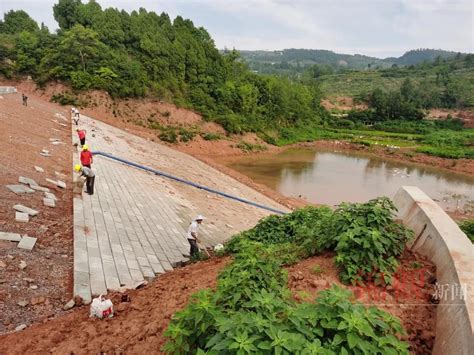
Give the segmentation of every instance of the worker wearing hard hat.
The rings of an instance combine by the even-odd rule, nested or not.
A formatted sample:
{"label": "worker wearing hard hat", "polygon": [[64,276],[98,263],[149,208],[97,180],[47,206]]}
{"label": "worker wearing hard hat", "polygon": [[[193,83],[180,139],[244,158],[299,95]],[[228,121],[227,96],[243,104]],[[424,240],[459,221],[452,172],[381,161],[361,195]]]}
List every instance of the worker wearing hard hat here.
{"label": "worker wearing hard hat", "polygon": [[86,178],[86,191],[89,195],[93,195],[94,191],[95,174],[92,170],[91,168],[80,166],[82,165],[76,164],[74,168],[75,171],[81,174],[81,176],[87,177]]}
{"label": "worker wearing hard hat", "polygon": [[93,157],[91,152],[88,150],[88,146],[86,143],[82,148],[82,150],[80,156],[80,160],[83,167],[86,167],[91,168],[91,165],[93,161]]}
{"label": "worker wearing hard hat", "polygon": [[200,240],[198,238],[198,234],[199,226],[205,218],[201,215],[198,215],[190,224],[187,234],[187,238],[190,245],[190,256],[192,257],[198,255],[199,251],[199,248],[198,243],[200,243]]}

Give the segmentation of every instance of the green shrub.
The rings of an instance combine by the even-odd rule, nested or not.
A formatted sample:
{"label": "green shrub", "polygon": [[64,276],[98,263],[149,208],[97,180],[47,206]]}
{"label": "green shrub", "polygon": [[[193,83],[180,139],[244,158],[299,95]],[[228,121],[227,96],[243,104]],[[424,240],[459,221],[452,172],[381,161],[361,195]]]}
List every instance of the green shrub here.
{"label": "green shrub", "polygon": [[348,119],[336,119],[332,121],[331,124],[333,127],[348,128],[354,128],[356,124],[352,121]]}
{"label": "green shrub", "polygon": [[396,209],[392,202],[387,198],[377,198],[363,204],[357,203],[342,203],[334,213],[331,230],[334,234],[334,238],[337,242],[335,249],[337,253],[336,263],[341,269],[340,277],[343,282],[360,283],[368,279],[374,279],[377,284],[389,284],[392,280],[392,275],[398,267],[397,257],[404,251],[406,242],[414,235],[411,231],[393,221],[393,213]]}
{"label": "green shrub", "polygon": [[223,138],[222,137],[221,135],[216,133],[207,132],[203,134],[201,134],[201,135],[204,140],[209,141],[219,140]]}
{"label": "green shrub", "polygon": [[59,103],[61,105],[71,105],[75,106],[80,107],[84,105],[84,103],[78,99],[75,95],[65,92],[64,93],[60,93],[52,95],[51,100],[51,102]]}
{"label": "green shrub", "polygon": [[474,219],[470,219],[472,220],[466,220],[460,223],[459,226],[461,229],[474,244]]}
{"label": "green shrub", "polygon": [[350,302],[351,292],[335,286],[328,290],[320,292],[314,303],[297,303],[290,298],[286,283],[286,273],[279,267],[279,263],[265,249],[260,243],[250,242],[235,256],[235,260],[219,274],[217,291],[205,290],[193,295],[187,307],[174,315],[165,333],[169,339],[162,350],[167,353],[180,354],[248,354],[252,353],[271,354],[347,354],[351,353],[392,354],[408,354],[408,345],[397,337],[405,333],[398,319],[385,312],[374,307],[367,308],[360,304]]}
{"label": "green shrub", "polygon": [[459,159],[466,158],[470,159],[474,158],[474,148],[455,148],[447,146],[448,147],[428,147],[420,147],[415,150],[418,152],[424,153],[426,154],[443,158],[454,159]]}
{"label": "green shrub", "polygon": [[253,144],[245,141],[242,141],[237,144],[237,146],[238,148],[245,152],[257,152],[266,150],[266,147],[262,145],[257,144]]}
{"label": "green shrub", "polygon": [[159,136],[160,140],[171,143],[176,143],[177,141],[178,136],[175,129],[169,128],[165,129],[159,134]]}
{"label": "green shrub", "polygon": [[196,131],[194,130],[188,130],[184,128],[180,128],[179,131],[180,141],[183,142],[188,142],[193,140],[196,134]]}
{"label": "green shrub", "polygon": [[[327,247],[327,242],[325,236],[325,230],[332,215],[331,209],[327,207],[317,207],[307,206],[285,215],[271,215],[260,220],[256,226],[233,237],[226,245],[226,249],[230,252],[238,252],[241,240],[248,240],[260,242],[267,246],[276,244],[293,243],[310,248],[321,250]],[[314,254],[314,250],[308,254]]]}
{"label": "green shrub", "polygon": [[226,251],[233,253],[238,252],[242,243],[248,240],[262,243],[268,246],[272,246],[274,255],[279,257],[282,264],[290,264],[325,250],[336,250],[336,263],[340,269],[341,281],[355,284],[374,279],[376,283],[386,284],[391,282],[392,276],[398,266],[397,258],[403,252],[406,243],[412,236],[412,232],[393,221],[393,214],[395,208],[392,202],[387,198],[377,198],[365,203],[342,203],[334,213],[328,207],[306,207],[285,215],[272,215],[263,219],[253,228],[235,236],[226,244]]}
{"label": "green shrub", "polygon": [[149,122],[148,127],[152,129],[157,130],[162,129],[162,127],[159,123],[155,122],[151,121],[153,122]]}

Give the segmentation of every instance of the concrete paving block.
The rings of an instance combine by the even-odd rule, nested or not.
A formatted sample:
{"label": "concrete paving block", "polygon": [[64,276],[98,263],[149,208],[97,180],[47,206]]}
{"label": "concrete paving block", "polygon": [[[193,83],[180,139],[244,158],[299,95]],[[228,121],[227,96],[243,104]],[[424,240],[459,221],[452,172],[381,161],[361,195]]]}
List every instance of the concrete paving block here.
{"label": "concrete paving block", "polygon": [[89,304],[91,301],[91,296],[90,281],[88,272],[86,272],[74,271],[74,296],[80,296],[85,304]]}
{"label": "concrete paving block", "polygon": [[15,242],[19,242],[21,239],[21,235],[16,233],[2,232],[0,232],[0,240],[11,241]]}
{"label": "concrete paving block", "polygon": [[26,177],[20,176],[19,177],[19,182],[24,184],[32,186],[34,185],[38,185],[36,181],[32,179]]}
{"label": "concrete paving block", "polygon": [[12,207],[16,210],[16,211],[28,214],[30,216],[36,216],[39,212],[33,209],[32,209],[20,204],[18,204]]}
{"label": "concrete paving block", "polygon": [[130,269],[130,271],[131,277],[133,281],[143,281],[144,279],[143,275],[141,271],[136,269]]}
{"label": "concrete paving block", "polygon": [[21,240],[18,244],[18,248],[29,250],[32,250],[37,240],[37,238],[26,236],[28,235],[24,235]]}
{"label": "concrete paving block", "polygon": [[146,255],[151,265],[151,263],[159,263],[159,261],[156,255],[151,255],[147,253],[147,255]]}
{"label": "concrete paving block", "polygon": [[128,267],[130,270],[135,269],[139,269],[139,263],[135,260],[127,259],[127,263]]}
{"label": "concrete paving block", "polygon": [[167,261],[160,261],[160,263],[163,267],[165,271],[172,271],[173,269],[172,265]]}
{"label": "concrete paving block", "polygon": [[137,256],[137,260],[141,267],[142,266],[147,266],[149,267],[150,265],[147,258],[145,257]]}
{"label": "concrete paving block", "polygon": [[34,193],[35,191],[29,187],[24,185],[6,185],[6,189],[7,188],[11,191],[17,194]]}
{"label": "concrete paving block", "polygon": [[29,215],[27,213],[17,212],[16,212],[15,216],[15,220],[18,222],[29,222]]}
{"label": "concrete paving block", "polygon": [[152,268],[156,275],[157,274],[163,274],[166,272],[160,263],[150,263]]}
{"label": "concrete paving block", "polygon": [[90,285],[91,291],[91,293],[93,297],[97,297],[102,294],[104,295],[107,293],[107,289],[106,285],[105,280],[102,275],[102,278],[98,278],[94,277],[91,275]]}
{"label": "concrete paving block", "polygon": [[55,201],[57,201],[57,197],[52,193],[48,192],[45,192],[45,198],[51,199]]}
{"label": "concrete paving block", "polygon": [[34,166],[34,167],[37,172],[42,172],[40,173],[44,172],[44,169],[43,168],[38,166]]}
{"label": "concrete paving block", "polygon": [[49,179],[51,178],[46,178],[45,180],[50,183],[54,185],[57,185],[57,180]]}
{"label": "concrete paving block", "polygon": [[116,291],[117,290],[121,287],[118,277],[116,277],[106,276],[105,279],[106,285],[108,290]]}
{"label": "concrete paving block", "polygon": [[45,206],[51,207],[54,208],[55,206],[55,200],[46,198],[43,198],[43,202]]}
{"label": "concrete paving block", "polygon": [[38,191],[44,192],[48,192],[50,191],[49,188],[44,187],[37,185],[30,185],[31,189]]}
{"label": "concrete paving block", "polygon": [[152,268],[150,267],[142,266],[141,269],[142,273],[144,277],[150,279],[155,277],[155,273],[154,273]]}

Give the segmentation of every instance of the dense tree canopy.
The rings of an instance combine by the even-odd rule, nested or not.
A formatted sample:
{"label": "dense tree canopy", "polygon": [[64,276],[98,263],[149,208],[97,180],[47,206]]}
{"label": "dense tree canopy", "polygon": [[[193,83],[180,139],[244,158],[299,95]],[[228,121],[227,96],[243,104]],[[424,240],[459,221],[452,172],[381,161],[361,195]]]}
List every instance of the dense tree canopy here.
{"label": "dense tree canopy", "polygon": [[5,13],[3,21],[0,21],[0,33],[12,34],[19,33],[23,31],[29,31],[31,32],[36,31],[39,29],[38,25],[25,11],[21,10],[16,11],[10,10],[9,12]]}
{"label": "dense tree canopy", "polygon": [[115,97],[136,97],[148,95],[171,101],[198,110],[207,118],[221,122],[230,132],[255,131],[268,127],[320,122],[324,112],[319,103],[320,95],[313,82],[304,84],[272,77],[263,77],[253,73],[244,65],[238,53],[234,51],[219,52],[208,32],[203,28],[197,28],[191,21],[178,16],[172,21],[166,13],[158,14],[142,9],[129,13],[113,8],[104,9],[94,0],[84,3],[79,0],[60,0],[53,7],[54,16],[61,28],[53,35],[47,29],[41,28],[23,11],[10,12],[6,14],[0,30],[14,42],[12,49],[0,47],[0,55],[9,58],[13,64],[2,72],[6,75],[31,74],[40,84],[55,80],[69,82],[74,90],[103,89]]}

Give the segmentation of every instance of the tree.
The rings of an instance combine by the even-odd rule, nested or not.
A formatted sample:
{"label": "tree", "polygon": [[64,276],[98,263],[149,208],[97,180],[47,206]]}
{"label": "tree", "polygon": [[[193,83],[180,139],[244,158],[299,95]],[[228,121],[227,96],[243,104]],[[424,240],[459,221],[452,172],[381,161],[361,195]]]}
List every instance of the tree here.
{"label": "tree", "polygon": [[0,33],[15,34],[19,33],[23,31],[34,32],[39,30],[38,24],[23,10],[14,11],[16,10],[11,10],[4,15],[4,20],[0,29]]}
{"label": "tree", "polygon": [[59,0],[58,3],[53,6],[53,12],[55,20],[58,22],[60,29],[64,30],[72,28],[79,20],[79,15],[78,11],[80,6],[82,5],[81,0]]}
{"label": "tree", "polygon": [[60,52],[64,54],[65,62],[74,63],[80,63],[82,71],[86,71],[88,61],[99,59],[99,54],[105,54],[100,50],[106,48],[98,39],[97,33],[90,29],[85,28],[81,25],[75,25],[71,30],[64,33],[59,45]]}

